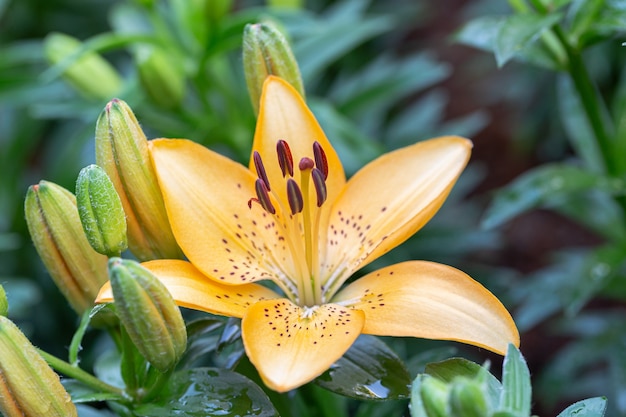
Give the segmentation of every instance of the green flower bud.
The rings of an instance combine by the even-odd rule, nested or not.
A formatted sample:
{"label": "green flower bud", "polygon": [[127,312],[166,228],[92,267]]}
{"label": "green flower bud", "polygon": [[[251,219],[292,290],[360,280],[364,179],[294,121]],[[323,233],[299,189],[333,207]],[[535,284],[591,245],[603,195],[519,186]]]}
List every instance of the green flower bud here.
{"label": "green flower bud", "polygon": [[[116,95],[120,91],[122,84],[121,78],[113,66],[95,52],[81,53],[79,58],[70,63],[68,67],[64,69],[63,76],[77,91],[88,98],[101,99],[108,99]],[[73,59],[71,55],[79,53],[83,43],[73,37],[60,33],[51,33],[44,40],[45,55],[52,64],[60,64],[66,59]]]}
{"label": "green flower bud", "polygon": [[267,23],[249,24],[244,28],[243,45],[243,62],[246,81],[249,93],[255,113],[257,115],[263,84],[268,75],[274,75],[282,78],[289,82],[304,98],[304,89],[299,68],[291,49],[285,37],[274,25]]}
{"label": "green flower bud", "polygon": [[166,258],[171,259],[183,258],[183,255],[173,235],[166,212],[164,203],[153,166],[146,137],[132,111],[125,102],[115,99],[108,103],[97,122],[96,131],[96,163],[105,170],[117,191],[126,215],[128,239],[128,245],[132,253],[141,261]]}
{"label": "green flower bud", "polygon": [[28,228],[35,247],[55,283],[76,312],[80,314],[91,307],[101,287],[108,279],[106,269],[107,257],[94,251],[87,240],[80,220],[74,195],[67,190],[51,182],[42,181],[37,185],[29,187],[25,201],[25,211]]}
{"label": "green flower bud", "polygon": [[166,288],[152,273],[134,261],[117,258],[112,258],[109,262],[110,281],[117,313],[130,338],[141,353],[155,368],[161,371],[166,371],[176,364],[185,351],[187,338],[185,325],[179,308]]}
{"label": "green flower bud", "polygon": [[48,365],[35,348],[17,327],[14,323],[4,316],[0,316],[0,381],[0,413],[6,417],[70,417],[77,416],[77,411],[69,395],[61,384],[59,377]]}
{"label": "green flower bud", "polygon": [[471,380],[464,378],[460,378],[452,382],[449,399],[450,409],[450,417],[483,417],[489,415],[487,404],[480,382]]}
{"label": "green flower bud", "polygon": [[127,248],[126,223],[124,211],[118,195],[112,183],[104,170],[96,165],[91,165],[82,169],[78,177],[76,188],[76,197],[80,219],[87,238],[91,246],[99,253],[109,256],[117,256]]}
{"label": "green flower bud", "polygon": [[424,410],[425,410],[428,417],[448,417],[447,406],[449,390],[449,386],[444,382],[434,377],[426,375],[424,379],[422,380],[420,394]]}
{"label": "green flower bud", "polygon": [[0,316],[7,316],[8,314],[8,301],[6,295],[6,293],[2,285],[0,285]]}
{"label": "green flower bud", "polygon": [[185,91],[185,76],[178,60],[159,47],[146,46],[137,49],[136,58],[140,81],[148,94],[158,106],[165,108],[171,108],[179,106],[183,99]]}

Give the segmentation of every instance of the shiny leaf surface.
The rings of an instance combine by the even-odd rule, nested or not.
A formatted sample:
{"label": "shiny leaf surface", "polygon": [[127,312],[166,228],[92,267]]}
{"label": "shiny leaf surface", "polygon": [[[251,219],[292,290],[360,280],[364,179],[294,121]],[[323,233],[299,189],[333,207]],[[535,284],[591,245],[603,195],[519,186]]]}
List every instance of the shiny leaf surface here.
{"label": "shiny leaf surface", "polygon": [[388,346],[374,336],[361,335],[343,357],[339,360],[327,371],[314,381],[324,388],[342,395],[358,399],[381,400],[403,399],[408,397],[410,393],[409,387],[411,382],[410,376],[404,364]]}
{"label": "shiny leaf surface", "polygon": [[167,417],[175,416],[179,417],[244,416],[271,417],[279,416],[270,401],[263,391],[251,381],[239,374],[230,371],[213,368],[197,368],[176,373],[169,382],[159,401],[138,407],[134,412],[136,416]]}

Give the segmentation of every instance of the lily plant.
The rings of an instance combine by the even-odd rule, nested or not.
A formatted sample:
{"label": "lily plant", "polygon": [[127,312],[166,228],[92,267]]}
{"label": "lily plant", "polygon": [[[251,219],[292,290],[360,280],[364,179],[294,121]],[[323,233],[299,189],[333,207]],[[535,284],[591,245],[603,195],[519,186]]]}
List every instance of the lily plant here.
{"label": "lily plant", "polygon": [[[242,319],[242,338],[246,353],[268,387],[283,393],[313,380],[343,356],[360,334],[402,336],[459,341],[504,354],[509,343],[519,346],[519,334],[509,313],[495,296],[468,275],[450,266],[424,261],[408,261],[373,271],[349,283],[352,274],[409,238],[427,222],[440,208],[468,161],[472,146],[469,140],[454,136],[438,137],[380,156],[347,180],[341,162],[309,108],[294,88],[280,78],[271,75],[264,82],[249,168],[186,139],[158,139],[150,142],[150,150],[173,233],[188,260],[158,260],[142,263],[162,281],[180,306]],[[96,302],[113,302],[110,284],[104,285]]]}

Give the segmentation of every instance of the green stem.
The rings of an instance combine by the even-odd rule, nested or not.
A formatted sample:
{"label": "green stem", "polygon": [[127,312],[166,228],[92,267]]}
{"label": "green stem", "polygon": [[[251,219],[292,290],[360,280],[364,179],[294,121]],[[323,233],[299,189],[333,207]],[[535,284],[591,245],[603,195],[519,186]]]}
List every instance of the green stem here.
{"label": "green stem", "polygon": [[[597,92],[588,72],[579,50],[572,46],[567,36],[560,25],[556,24],[552,29],[553,32],[563,48],[567,57],[567,70],[572,80],[577,91],[588,120],[596,138],[599,148],[604,160],[606,172],[610,175],[618,175],[618,170],[612,155],[613,144],[607,129],[603,115]],[[529,0],[534,8],[541,14],[546,14],[550,12],[545,5],[539,0]]]}
{"label": "green stem", "polygon": [[568,41],[561,27],[555,26],[554,32],[564,48],[568,58],[568,64],[567,69],[577,91],[591,127],[594,133],[605,163],[606,172],[610,175],[618,175],[617,168],[614,161],[612,141],[603,119],[601,108],[598,101],[596,89],[590,77],[583,60],[580,52],[574,49]]}
{"label": "green stem", "polygon": [[131,401],[131,400],[122,389],[110,385],[102,381],[78,367],[72,365],[40,349],[38,349],[39,354],[43,357],[48,364],[57,371],[67,376],[80,381],[86,385],[101,392],[104,392],[116,395],[127,401]]}

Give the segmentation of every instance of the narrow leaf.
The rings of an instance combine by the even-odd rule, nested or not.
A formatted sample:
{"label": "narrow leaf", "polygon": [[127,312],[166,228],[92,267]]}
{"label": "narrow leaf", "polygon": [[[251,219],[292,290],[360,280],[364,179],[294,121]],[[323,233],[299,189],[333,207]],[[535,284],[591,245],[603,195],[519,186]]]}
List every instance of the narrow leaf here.
{"label": "narrow leaf", "polygon": [[505,359],[504,359],[502,380],[503,388],[500,405],[500,411],[512,412],[521,417],[525,417],[530,416],[531,400],[531,389],[530,374],[525,360],[518,349],[514,346],[510,344]]}
{"label": "narrow leaf", "polygon": [[626,188],[622,180],[608,178],[602,175],[590,172],[572,165],[562,164],[545,164],[520,176],[505,188],[498,191],[491,205],[488,209],[482,221],[482,226],[487,229],[496,227],[524,212],[534,208],[549,206],[559,202],[565,195],[591,190],[601,190],[613,194],[623,194]]}
{"label": "narrow leaf", "polygon": [[495,41],[494,50],[497,63],[500,68],[511,59],[520,54],[541,35],[543,31],[557,23],[561,18],[560,14],[556,13],[543,16],[532,14],[521,14],[509,16],[499,27],[498,33]]}

